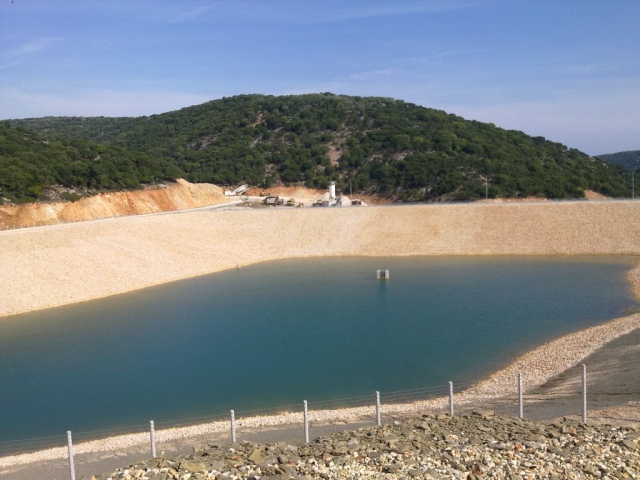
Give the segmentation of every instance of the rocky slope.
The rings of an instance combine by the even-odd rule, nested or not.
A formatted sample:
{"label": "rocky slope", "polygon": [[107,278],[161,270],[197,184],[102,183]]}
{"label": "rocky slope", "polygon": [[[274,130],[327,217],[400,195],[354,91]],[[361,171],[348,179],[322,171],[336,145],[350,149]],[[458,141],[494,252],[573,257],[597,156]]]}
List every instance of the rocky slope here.
{"label": "rocky slope", "polygon": [[265,445],[246,442],[225,445],[209,444],[194,446],[194,455],[170,459],[158,458],[99,476],[96,480],[119,479],[194,479],[217,478],[250,479],[266,478],[279,479],[348,479],[371,478],[403,479],[416,478],[437,480],[447,478],[471,480],[490,478],[516,480],[539,478],[560,479],[600,478],[605,479],[640,479],[640,432],[632,427],[592,426],[566,419],[561,422],[547,424],[530,422],[525,420],[474,413],[458,417],[425,415],[421,418],[379,427],[364,428],[317,439],[314,443],[295,446],[282,443]]}
{"label": "rocky slope", "polygon": [[196,208],[224,203],[228,200],[224,195],[221,188],[211,184],[192,184],[179,178],[175,183],[171,183],[154,189],[110,193],[106,193],[82,199],[76,202],[34,203],[14,206],[0,206],[0,230],[33,226],[50,225],[61,223],[82,221],[141,214],[156,213]]}
{"label": "rocky slope", "polygon": [[288,258],[334,256],[479,255],[640,255],[640,202],[617,202],[530,203],[348,208],[289,208],[262,210],[195,211],[172,215],[125,217],[102,222],[85,222],[59,227],[5,231],[0,234],[0,268],[11,281],[2,287],[1,316],[89,300],[264,261]]}

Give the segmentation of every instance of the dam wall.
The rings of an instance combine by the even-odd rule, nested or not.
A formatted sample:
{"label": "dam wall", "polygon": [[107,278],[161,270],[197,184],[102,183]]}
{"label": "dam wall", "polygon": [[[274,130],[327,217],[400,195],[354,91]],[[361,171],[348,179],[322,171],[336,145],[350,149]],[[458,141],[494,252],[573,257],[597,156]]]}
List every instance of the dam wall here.
{"label": "dam wall", "polygon": [[[263,261],[297,257],[342,256],[477,255],[640,255],[640,201],[604,201],[600,202],[563,202],[386,206],[361,208],[247,209],[216,211],[196,211],[139,217],[124,217],[97,221],[0,232],[0,269],[2,276],[0,295],[0,317],[98,298]],[[638,289],[640,275],[636,269],[631,277]]]}

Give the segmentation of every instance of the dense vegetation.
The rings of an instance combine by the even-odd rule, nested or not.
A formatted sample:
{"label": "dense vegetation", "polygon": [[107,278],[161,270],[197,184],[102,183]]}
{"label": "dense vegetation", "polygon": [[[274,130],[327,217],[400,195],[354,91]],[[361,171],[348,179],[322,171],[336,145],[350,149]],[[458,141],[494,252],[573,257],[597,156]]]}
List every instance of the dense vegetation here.
{"label": "dense vegetation", "polygon": [[[155,179],[181,176],[192,182],[239,183],[268,186],[279,182],[324,188],[329,181],[336,180],[340,189],[348,192],[350,181],[354,192],[383,195],[394,199],[432,201],[477,199],[485,196],[485,177],[488,181],[490,197],[519,197],[580,198],[588,188],[609,196],[630,196],[628,174],[622,169],[560,144],[456,116],[388,98],[367,98],[314,94],[282,97],[248,95],[226,98],[164,114],[135,118],[91,118],[71,117],[16,120],[10,122],[24,132],[3,127],[4,135],[14,138],[12,152],[0,152],[0,178],[11,165],[15,174],[1,184],[6,192],[18,196],[53,182],[110,188],[125,188]],[[41,135],[52,140],[44,145]],[[28,179],[17,180],[22,175]]]}
{"label": "dense vegetation", "polygon": [[14,129],[8,122],[0,122],[0,196],[17,203],[32,202],[42,198],[48,188],[55,185],[68,189],[65,199],[73,200],[77,198],[77,194],[67,193],[78,186],[84,190],[116,190],[136,188],[142,184],[164,179],[172,179],[180,176],[181,172],[169,160],[153,159],[146,153],[79,139],[72,140],[47,138],[40,134],[28,132],[19,127]]}
{"label": "dense vegetation", "polygon": [[624,168],[632,171],[640,169],[640,149],[635,151],[628,151],[610,154],[600,155],[599,154],[598,158],[606,162],[616,164]]}

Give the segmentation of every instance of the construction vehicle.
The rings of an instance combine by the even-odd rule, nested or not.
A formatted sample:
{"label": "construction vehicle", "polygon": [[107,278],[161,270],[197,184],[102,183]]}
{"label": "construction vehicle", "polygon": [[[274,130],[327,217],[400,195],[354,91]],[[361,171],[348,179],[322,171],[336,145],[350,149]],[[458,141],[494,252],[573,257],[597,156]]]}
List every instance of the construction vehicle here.
{"label": "construction vehicle", "polygon": [[294,198],[289,198],[291,199],[287,200],[286,205],[289,206],[293,206],[295,205],[295,201]]}
{"label": "construction vehicle", "polygon": [[283,205],[284,201],[284,199],[279,197],[280,196],[269,196],[265,197],[262,203],[266,206],[276,206]]}
{"label": "construction vehicle", "polygon": [[265,191],[267,190],[262,190],[259,195],[261,197],[265,197],[269,196],[269,192]]}
{"label": "construction vehicle", "polygon": [[232,191],[233,190],[227,190],[224,192],[225,196],[239,196],[246,192],[249,188],[248,184],[244,184],[239,187]]}

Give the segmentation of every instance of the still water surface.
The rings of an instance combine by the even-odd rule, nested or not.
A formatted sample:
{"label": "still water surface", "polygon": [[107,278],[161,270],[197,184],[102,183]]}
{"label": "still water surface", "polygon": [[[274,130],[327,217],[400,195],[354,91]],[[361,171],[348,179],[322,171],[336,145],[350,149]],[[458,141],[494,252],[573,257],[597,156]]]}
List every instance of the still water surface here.
{"label": "still water surface", "polygon": [[[625,276],[636,260],[628,257],[475,257],[414,257],[406,258],[342,258],[298,259],[265,263],[90,302],[0,319],[0,442],[63,434],[67,430],[86,432],[101,429],[126,429],[149,421],[174,422],[191,417],[221,414],[235,408],[237,416],[249,410],[301,403],[305,399],[312,403],[380,391],[384,392],[478,380],[526,350],[561,335],[613,318],[635,302]],[[390,268],[390,282],[375,281],[377,268]]]}

